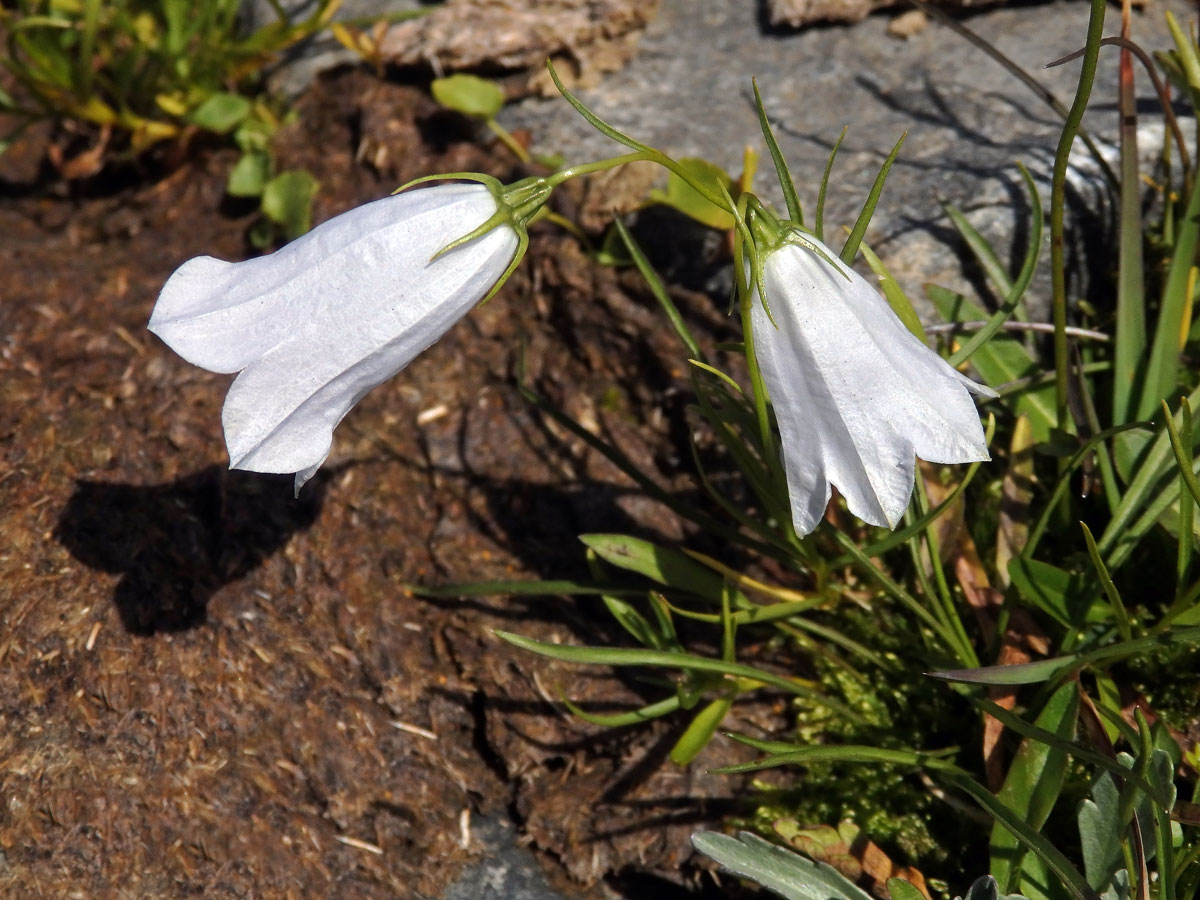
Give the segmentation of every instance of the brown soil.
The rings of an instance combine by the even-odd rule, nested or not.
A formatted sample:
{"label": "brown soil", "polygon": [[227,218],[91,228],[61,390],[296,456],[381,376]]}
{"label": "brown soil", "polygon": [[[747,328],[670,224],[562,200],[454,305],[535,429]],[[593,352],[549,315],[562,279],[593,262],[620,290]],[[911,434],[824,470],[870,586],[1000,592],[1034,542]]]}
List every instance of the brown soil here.
{"label": "brown soil", "polygon": [[[614,468],[525,405],[512,377],[522,351],[531,382],[575,417],[606,433],[665,484],[682,487],[683,357],[636,275],[598,268],[555,228],[537,225],[529,257],[509,286],[398,377],[368,396],[339,428],[331,461],[294,501],[290,479],[227,471],[219,421],[226,379],[189,366],[144,330],[157,290],[176,265],[199,253],[239,259],[250,215],[221,196],[231,152],[195,148],[189,162],[165,177],[102,194],[37,182],[30,155],[7,158],[0,216],[0,888],[13,897],[398,898],[438,895],[480,851],[469,832],[470,814],[509,818],[575,897],[622,885],[621,873],[646,872],[686,881],[689,831],[729,808],[745,782],[704,773],[745,754],[719,740],[686,770],[665,761],[682,720],[611,732],[585,725],[551,703],[560,688],[590,709],[612,712],[663,695],[628,673],[573,668],[521,654],[494,636],[496,627],[568,643],[624,642],[597,600],[494,598],[435,602],[413,596],[405,584],[581,573],[580,532],[626,530],[675,540],[687,532],[666,510],[637,493]],[[322,182],[317,221],[376,197],[417,175],[460,169],[514,175],[504,149],[477,145],[465,123],[437,111],[422,91],[344,72],[313,88],[279,147],[284,165],[309,167]],[[727,320],[696,295],[677,298],[701,333],[720,338]],[[765,704],[729,724],[757,733],[744,716],[771,717]],[[417,414],[439,407],[445,414],[419,426]]]}

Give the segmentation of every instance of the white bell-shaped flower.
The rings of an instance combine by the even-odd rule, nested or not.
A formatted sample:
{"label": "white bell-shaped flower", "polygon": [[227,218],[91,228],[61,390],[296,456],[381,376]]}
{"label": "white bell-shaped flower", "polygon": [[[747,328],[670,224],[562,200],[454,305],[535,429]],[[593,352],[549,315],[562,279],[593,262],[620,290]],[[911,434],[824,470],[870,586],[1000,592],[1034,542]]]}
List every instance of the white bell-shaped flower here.
{"label": "white bell-shaped flower", "polygon": [[[836,254],[815,238],[793,232],[759,258],[751,316],[753,345],[778,424],[794,528],[803,537],[821,521],[835,485],[852,513],[868,523],[895,528],[907,508],[914,481],[914,456],[936,463],[962,463],[990,459],[980,420],[969,393],[995,396],[994,392],[957,372],[906,328],[879,293],[858,273],[838,261]],[[763,306],[758,279],[771,313]]]}
{"label": "white bell-shaped flower", "polygon": [[296,490],[315,473],[330,452],[334,427],[369,390],[393,376],[484,298],[513,267],[526,246],[524,225],[549,194],[549,188],[532,180],[504,192],[489,183],[447,184],[392,195],[337,216],[272,254],[234,264],[203,256],[184,263],[166,282],[147,326],[183,358],[212,372],[239,373],[226,396],[222,417],[231,468],[270,473],[296,473]]}

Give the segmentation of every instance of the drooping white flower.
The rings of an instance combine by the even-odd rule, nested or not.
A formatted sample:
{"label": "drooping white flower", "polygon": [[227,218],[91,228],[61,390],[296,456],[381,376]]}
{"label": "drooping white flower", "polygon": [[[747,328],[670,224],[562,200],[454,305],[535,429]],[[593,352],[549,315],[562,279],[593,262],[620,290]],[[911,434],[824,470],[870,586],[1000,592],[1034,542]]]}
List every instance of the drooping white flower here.
{"label": "drooping white flower", "polygon": [[492,290],[525,248],[524,224],[550,192],[532,180],[503,194],[496,184],[447,184],[394,195],[345,212],[270,255],[235,263],[200,256],[185,263],[166,282],[147,326],[183,358],[210,371],[238,374],[227,394],[222,417],[231,468],[270,473],[296,473],[297,492],[327,458],[335,426],[369,390],[391,377],[436,340]]}
{"label": "drooping white flower", "polygon": [[750,325],[760,368],[777,419],[794,526],[798,535],[810,533],[822,519],[834,485],[842,493],[851,512],[868,523],[895,528],[907,507],[914,481],[914,456],[936,463],[962,463],[990,459],[978,413],[968,392],[995,397],[995,393],[957,372],[908,330],[877,291],[861,275],[837,261],[836,254],[813,237],[792,235],[765,252],[759,274],[770,311],[769,317],[756,283]]}

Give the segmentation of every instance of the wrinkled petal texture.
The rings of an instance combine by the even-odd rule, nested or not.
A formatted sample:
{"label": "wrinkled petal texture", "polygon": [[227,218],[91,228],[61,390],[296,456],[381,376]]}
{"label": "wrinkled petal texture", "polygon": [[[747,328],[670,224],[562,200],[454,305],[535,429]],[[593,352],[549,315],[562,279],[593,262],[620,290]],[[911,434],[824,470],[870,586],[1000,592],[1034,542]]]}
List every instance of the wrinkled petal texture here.
{"label": "wrinkled petal texture", "polygon": [[370,389],[390,378],[441,336],[487,294],[506,269],[519,246],[516,232],[505,223],[435,259],[435,254],[484,223],[498,210],[494,196],[482,185],[452,184],[412,191],[366,204],[331,220],[270,255],[234,264],[203,256],[183,264],[164,285],[148,326],[187,361],[215,372],[240,372],[228,392],[222,418],[232,468],[275,473],[296,473],[297,490],[329,455],[334,427]]}
{"label": "wrinkled petal texture", "polygon": [[[794,525],[800,536],[811,532],[822,518],[834,485],[843,495],[851,512],[868,523],[895,528],[907,506],[914,480],[914,455],[937,463],[958,463],[989,459],[979,416],[968,392],[993,394],[953,369],[907,329],[876,290],[863,277],[847,267],[840,271],[807,247],[786,243],[764,259],[763,282],[774,325],[756,296],[752,314],[752,331],[760,367],[778,421]],[[833,260],[837,254],[812,239]]]}

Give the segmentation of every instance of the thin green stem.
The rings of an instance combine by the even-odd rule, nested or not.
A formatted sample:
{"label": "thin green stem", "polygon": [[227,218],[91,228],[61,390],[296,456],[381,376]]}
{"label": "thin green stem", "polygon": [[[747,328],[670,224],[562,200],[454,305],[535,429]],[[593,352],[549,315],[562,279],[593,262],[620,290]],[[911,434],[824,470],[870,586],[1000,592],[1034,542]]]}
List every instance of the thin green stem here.
{"label": "thin green stem", "polygon": [[566,181],[580,176],[610,169],[629,163],[648,160],[657,162],[656,157],[663,155],[653,150],[645,150],[569,167],[547,177],[547,182],[555,187]]}
{"label": "thin green stem", "polygon": [[510,132],[493,119],[489,118],[485,121],[487,126],[506,147],[513,152],[522,163],[529,164],[533,161],[528,152],[516,139]]}
{"label": "thin green stem", "polygon": [[[936,596],[930,596],[938,607],[943,621],[956,635],[961,646],[970,647],[971,643],[961,619],[954,605],[953,597],[947,581],[941,559],[941,551],[935,522],[931,521],[925,530],[926,544],[937,587]],[[917,508],[920,515],[925,515],[929,509],[928,497],[923,478],[918,474],[915,480]]]}
{"label": "thin green stem", "polygon": [[866,556],[853,538],[834,527],[832,533],[837,544],[880,584],[886,592],[902,604],[937,635],[947,650],[966,668],[975,668],[979,666],[979,660],[970,644],[962,644],[952,629],[948,628],[913,596],[878,567],[871,559]]}

